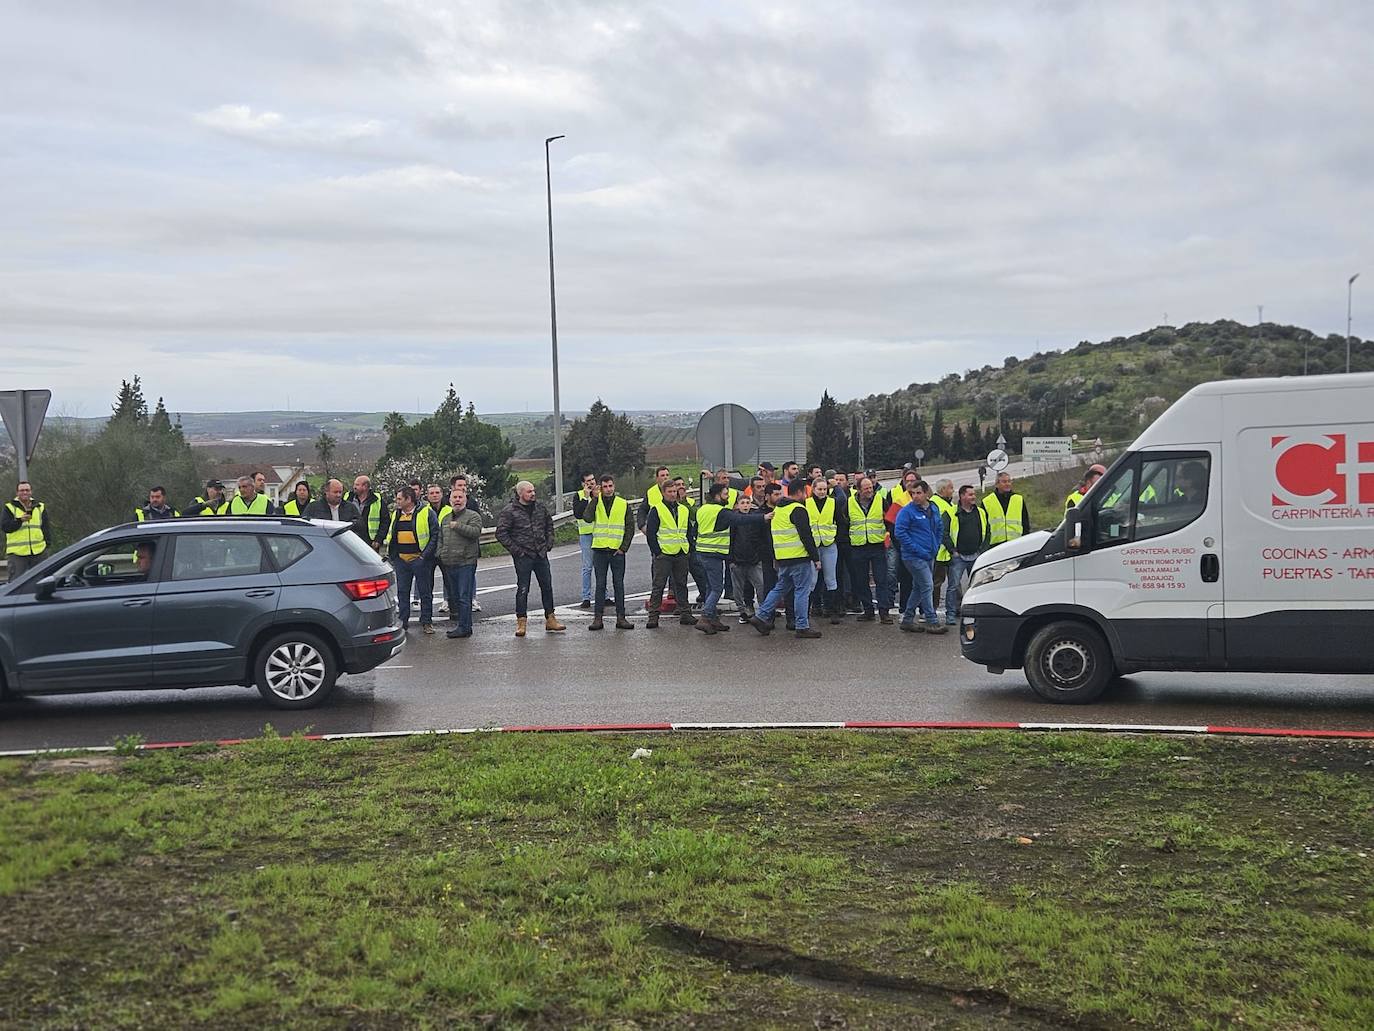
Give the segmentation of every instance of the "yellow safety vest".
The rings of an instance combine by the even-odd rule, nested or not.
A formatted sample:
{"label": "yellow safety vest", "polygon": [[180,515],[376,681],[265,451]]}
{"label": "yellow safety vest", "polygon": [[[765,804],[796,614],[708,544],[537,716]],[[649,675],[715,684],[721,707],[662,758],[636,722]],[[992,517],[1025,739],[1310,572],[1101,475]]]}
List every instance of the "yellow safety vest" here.
{"label": "yellow safety vest", "polygon": [[[931,501],[949,521],[951,536],[953,532],[955,515],[957,508],[955,503],[948,501],[940,495],[936,494],[931,496]],[[952,557],[948,548],[942,544],[936,556],[936,562],[948,562]]]}
{"label": "yellow safety vest", "polygon": [[270,504],[265,494],[257,494],[251,503],[245,503],[237,493],[231,500],[228,506],[228,514],[232,516],[251,515],[267,515]]}
{"label": "yellow safety vest", "polygon": [[740,493],[738,489],[731,487],[727,487],[726,490],[727,497],[726,506],[732,509],[735,507]]}
{"label": "yellow safety vest", "polygon": [[716,530],[716,523],[720,513],[724,510],[724,506],[716,503],[705,503],[700,506],[697,517],[697,529],[696,544],[698,553],[704,554],[727,555],[729,551],[730,538],[728,528]]}
{"label": "yellow safety vest", "polygon": [[217,507],[213,507],[206,513],[205,506],[212,504],[205,498],[198,496],[194,502],[197,510],[195,514],[200,515],[204,515],[217,516],[226,514],[228,506],[228,501],[222,501]]}
{"label": "yellow safety vest", "polygon": [[857,494],[850,494],[848,500],[848,509],[850,529],[850,545],[856,547],[872,544],[880,544],[884,542],[886,533],[883,517],[883,497],[875,492],[867,515],[861,508]]}
{"label": "yellow safety vest", "polygon": [[660,521],[657,533],[657,539],[661,553],[668,555],[685,554],[689,552],[689,544],[687,529],[690,510],[685,504],[679,503],[677,509],[677,520],[661,500],[653,505],[659,516]]}
{"label": "yellow safety vest", "polygon": [[1066,497],[1065,509],[1067,510],[1076,507],[1078,503],[1082,501],[1085,495],[1082,491],[1076,489]]}
{"label": "yellow safety vest", "polygon": [[[414,509],[412,515],[417,542],[417,550],[423,553],[430,539],[430,522],[426,515],[429,506]],[[385,540],[385,544],[390,544],[395,531],[397,519],[400,514],[399,510],[394,510]]]}
{"label": "yellow safety vest", "polygon": [[593,537],[592,544],[593,550],[619,550],[624,542],[625,521],[628,504],[623,497],[616,496],[612,502],[610,512],[606,511],[604,497],[598,497],[594,507]]}
{"label": "yellow safety vest", "polygon": [[283,514],[289,516],[303,516],[303,510],[299,504],[294,494],[293,497],[283,504]]}
{"label": "yellow safety vest", "polygon": [[[40,502],[33,502],[30,520],[18,529],[6,535],[6,555],[35,556],[44,552],[47,547],[47,542],[43,534],[41,526],[45,505]],[[16,501],[6,503],[6,508],[17,519],[22,517],[25,509]]]}
{"label": "yellow safety vest", "polygon": [[776,506],[773,520],[769,523],[775,558],[779,560],[807,558],[808,554],[803,543],[798,529],[792,521],[791,509],[798,507],[797,503],[789,501]]}
{"label": "yellow safety vest", "polygon": [[662,503],[663,496],[660,487],[655,483],[650,485],[645,494],[645,500],[651,507],[655,507]]}
{"label": "yellow safety vest", "polygon": [[[382,500],[379,494],[372,492],[365,509],[368,529],[368,540],[375,540],[380,526],[380,514],[382,506]],[[357,503],[357,499],[350,494],[348,499]]]}
{"label": "yellow safety vest", "polygon": [[835,520],[835,498],[831,495],[826,497],[824,505],[818,505],[813,497],[808,497],[805,503],[815,539],[818,546],[827,546],[835,543],[837,535],[837,528]]}
{"label": "yellow safety vest", "polygon": [[[974,510],[978,512],[980,517],[980,539],[979,546],[981,551],[982,540],[987,537],[988,523],[989,518],[986,510],[980,505],[975,505]],[[950,536],[952,541],[957,547],[958,529],[957,516],[951,518]],[[958,511],[957,505],[954,511]]]}
{"label": "yellow safety vest", "polygon": [[[595,533],[595,524],[594,519],[577,520],[579,535],[587,535]],[[590,494],[584,489],[579,489],[577,496],[584,500],[590,500]]]}
{"label": "yellow safety vest", "polygon": [[990,543],[994,545],[1021,537],[1023,533],[1024,500],[1020,494],[1011,494],[1007,509],[1004,511],[995,493],[990,491],[981,501],[989,516],[991,529]]}
{"label": "yellow safety vest", "polygon": [[896,504],[903,508],[909,503],[911,499],[909,494],[900,486],[896,486],[891,489],[889,493],[889,504]]}
{"label": "yellow safety vest", "polygon": [[452,506],[445,504],[440,508],[436,514],[436,518],[441,526],[446,516],[452,515],[453,511]]}

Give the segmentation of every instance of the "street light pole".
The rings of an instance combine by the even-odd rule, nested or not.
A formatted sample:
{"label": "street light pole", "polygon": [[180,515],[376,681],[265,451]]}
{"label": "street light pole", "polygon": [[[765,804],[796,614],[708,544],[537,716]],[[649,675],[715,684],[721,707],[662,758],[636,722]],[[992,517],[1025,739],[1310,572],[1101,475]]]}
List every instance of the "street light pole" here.
{"label": "street light pole", "polygon": [[548,216],[549,263],[552,360],[554,456],[555,497],[554,502],[555,514],[563,512],[563,477],[561,431],[561,410],[559,388],[559,377],[553,235],[551,193],[551,178],[549,148],[550,143],[565,137],[560,135],[545,139],[546,159],[546,196]]}
{"label": "street light pole", "polygon": [[1346,373],[1351,372],[1351,339],[1353,284],[1359,277],[1360,273],[1357,272],[1349,277],[1348,282],[1347,319],[1346,352]]}

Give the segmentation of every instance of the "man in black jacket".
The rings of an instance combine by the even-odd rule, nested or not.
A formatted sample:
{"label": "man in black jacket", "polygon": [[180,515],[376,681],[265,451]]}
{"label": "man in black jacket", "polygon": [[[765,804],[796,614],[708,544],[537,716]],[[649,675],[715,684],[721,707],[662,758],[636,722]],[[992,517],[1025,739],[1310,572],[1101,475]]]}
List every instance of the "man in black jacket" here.
{"label": "man in black jacket", "polygon": [[337,479],[328,479],[320,497],[308,503],[303,511],[304,518],[344,522],[356,525],[360,517],[360,511],[354,503],[344,498],[344,490],[342,482]]}
{"label": "man in black jacket", "polygon": [[[767,533],[766,522],[739,519],[730,525],[730,544],[729,561],[732,575],[733,595],[739,611],[739,622],[746,625],[754,614],[754,604],[767,595],[763,572],[765,553],[764,538]],[[741,494],[737,499],[734,511],[737,515],[763,514],[756,512],[753,497]]]}
{"label": "man in black jacket", "polygon": [[523,480],[516,484],[516,497],[498,515],[495,531],[496,540],[511,554],[517,578],[515,601],[517,622],[515,636],[524,638],[527,631],[527,605],[532,573],[538,582],[545,616],[545,632],[562,632],[567,628],[558,622],[554,614],[554,596],[548,553],[553,544],[554,528],[548,509],[535,500],[535,489],[532,483]]}

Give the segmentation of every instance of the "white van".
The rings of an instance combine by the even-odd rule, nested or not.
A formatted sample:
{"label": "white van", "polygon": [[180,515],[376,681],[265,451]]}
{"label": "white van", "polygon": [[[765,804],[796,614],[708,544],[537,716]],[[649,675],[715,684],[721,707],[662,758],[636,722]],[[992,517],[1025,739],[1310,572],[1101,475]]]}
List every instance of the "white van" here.
{"label": "white van", "polygon": [[1113,676],[1143,670],[1374,673],[1374,373],[1294,378],[1235,380],[1199,385],[1173,404],[1136,440],[1054,532],[1037,532],[992,548],[978,558],[961,613],[960,638],[963,655],[995,672],[1022,667],[1034,691],[1050,701],[1083,703],[1097,699]]}

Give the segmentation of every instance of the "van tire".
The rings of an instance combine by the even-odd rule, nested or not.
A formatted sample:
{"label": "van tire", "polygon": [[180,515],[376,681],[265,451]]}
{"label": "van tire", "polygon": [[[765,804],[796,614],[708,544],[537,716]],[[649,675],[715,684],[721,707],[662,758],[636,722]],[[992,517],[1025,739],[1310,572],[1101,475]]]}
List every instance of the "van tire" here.
{"label": "van tire", "polygon": [[321,638],[307,631],[288,631],[276,635],[263,642],[254,658],[254,681],[264,699],[277,708],[295,710],[311,708],[321,703],[333,690],[339,674],[334,654]]}
{"label": "van tire", "polygon": [[1100,697],[1115,673],[1110,647],[1100,632],[1088,624],[1075,621],[1060,621],[1045,626],[1035,633],[1027,647],[1024,670],[1031,687],[1042,698],[1053,703],[1074,704],[1091,703]]}

